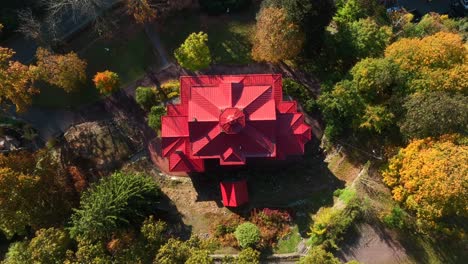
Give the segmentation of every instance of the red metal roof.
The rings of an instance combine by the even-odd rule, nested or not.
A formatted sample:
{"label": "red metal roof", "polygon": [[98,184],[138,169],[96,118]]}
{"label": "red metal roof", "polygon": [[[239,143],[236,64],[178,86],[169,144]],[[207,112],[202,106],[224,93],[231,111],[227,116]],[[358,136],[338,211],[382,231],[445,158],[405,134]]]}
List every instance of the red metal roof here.
{"label": "red metal roof", "polygon": [[162,117],[162,155],[169,158],[169,167],[171,171],[204,171],[203,159],[219,159],[221,165],[243,165],[248,157],[263,157],[284,159],[287,155],[304,154],[304,144],[311,139],[311,128],[305,124],[303,114],[297,112],[297,105],[295,101],[282,101],[282,79],[280,74],[254,74],[247,75],[181,76],[181,102],[177,105],[169,105],[166,116]]}
{"label": "red metal roof", "polygon": [[248,202],[248,194],[247,183],[245,179],[237,181],[224,181],[220,183],[221,193],[224,206],[229,207],[237,207],[244,204]]}

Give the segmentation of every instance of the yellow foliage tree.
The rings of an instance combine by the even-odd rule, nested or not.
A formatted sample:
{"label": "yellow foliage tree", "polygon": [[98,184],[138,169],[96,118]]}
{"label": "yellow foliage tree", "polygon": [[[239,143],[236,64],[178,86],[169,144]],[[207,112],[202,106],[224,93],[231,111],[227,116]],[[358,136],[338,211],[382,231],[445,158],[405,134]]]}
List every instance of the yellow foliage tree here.
{"label": "yellow foliage tree", "polygon": [[421,228],[451,227],[447,223],[457,223],[457,220],[468,218],[468,150],[467,139],[459,135],[446,135],[437,139],[429,138],[413,141],[390,160],[388,167],[383,173],[384,182],[392,189],[393,198],[415,213]]}
{"label": "yellow foliage tree", "polygon": [[468,81],[466,74],[468,67],[468,51],[461,38],[458,34],[446,32],[439,32],[435,34],[421,39],[413,38],[403,38],[387,47],[385,53],[385,57],[395,62],[403,72],[406,72],[409,76],[410,81],[409,86],[417,90],[441,90],[462,92],[464,93],[468,92]]}
{"label": "yellow foliage tree", "polygon": [[24,112],[31,103],[32,101],[32,96],[39,91],[33,87],[33,75],[31,69],[33,69],[16,61],[12,61],[11,59],[15,53],[12,49],[0,47],[0,104],[2,104],[6,101],[15,104],[17,112]]}
{"label": "yellow foliage tree", "polygon": [[136,22],[140,24],[144,24],[152,21],[156,18],[157,14],[157,11],[154,5],[151,4],[149,0],[126,0],[126,4],[127,12],[128,14],[133,16]]}
{"label": "yellow foliage tree", "polygon": [[36,52],[37,64],[36,69],[40,78],[49,83],[57,86],[63,88],[67,93],[78,89],[80,85],[86,80],[86,74],[85,72],[87,64],[85,61],[80,59],[77,54],[73,52],[63,55],[55,54],[43,48],[38,48]]}
{"label": "yellow foliage tree", "polygon": [[283,8],[268,7],[262,9],[259,14],[254,37],[254,42],[252,52],[253,59],[257,61],[264,61],[276,63],[286,59],[292,59],[300,53],[302,49],[304,41],[304,34],[300,31],[300,27],[288,20],[286,12]]}

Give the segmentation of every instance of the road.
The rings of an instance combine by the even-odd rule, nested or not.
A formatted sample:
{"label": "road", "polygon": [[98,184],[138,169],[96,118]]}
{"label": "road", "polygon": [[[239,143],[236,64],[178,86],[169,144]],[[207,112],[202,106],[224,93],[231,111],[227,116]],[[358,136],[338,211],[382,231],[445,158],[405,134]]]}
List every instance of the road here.
{"label": "road", "polygon": [[426,0],[399,0],[399,3],[408,10],[416,9],[423,15],[430,12],[434,12],[438,13],[445,14],[449,13],[450,7],[450,0],[434,0],[430,1]]}

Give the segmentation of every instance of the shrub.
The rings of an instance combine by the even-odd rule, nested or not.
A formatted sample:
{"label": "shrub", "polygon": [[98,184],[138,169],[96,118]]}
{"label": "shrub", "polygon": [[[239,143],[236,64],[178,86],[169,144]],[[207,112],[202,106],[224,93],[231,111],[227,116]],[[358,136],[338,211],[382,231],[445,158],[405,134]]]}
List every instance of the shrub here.
{"label": "shrub", "polygon": [[237,246],[237,241],[234,235],[236,229],[244,220],[237,215],[233,214],[226,218],[222,217],[213,222],[210,227],[210,231],[213,236],[219,241],[221,245],[233,247]]}
{"label": "shrub", "polygon": [[213,259],[209,256],[209,251],[205,250],[195,250],[185,263],[186,264],[210,264],[214,263]]}
{"label": "shrub", "polygon": [[321,247],[315,246],[310,249],[308,253],[305,257],[301,258],[298,264],[309,264],[313,263],[328,264],[341,264],[341,261],[332,254],[333,253],[328,252]]}
{"label": "shrub", "polygon": [[106,71],[103,72],[99,72],[94,76],[93,81],[96,87],[100,93],[106,95],[110,94],[114,91],[119,88],[120,81],[117,73],[106,70]]}
{"label": "shrub", "polygon": [[180,95],[180,81],[175,79],[174,80],[170,80],[166,82],[165,82],[161,85],[161,89],[165,94],[168,100],[170,100]]}
{"label": "shrub", "polygon": [[151,216],[146,219],[145,220],[142,225],[140,230],[142,234],[153,251],[157,251],[159,248],[163,243],[165,237],[164,236],[165,233],[167,228],[167,224],[166,223],[159,220],[157,222],[154,218],[154,216]]}
{"label": "shrub", "polygon": [[28,249],[28,242],[26,241],[22,241],[20,242],[15,242],[11,244],[10,245],[6,254],[5,257],[4,261],[1,263],[8,264],[23,264],[30,263],[30,255]]}
{"label": "shrub", "polygon": [[74,238],[85,238],[91,240],[97,240],[103,238],[109,237],[111,233],[116,231],[120,228],[129,226],[131,224],[140,224],[143,219],[153,211],[159,197],[159,190],[152,178],[139,174],[129,174],[120,172],[116,172],[110,176],[102,179],[93,185],[81,195],[80,208],[71,216],[71,222],[70,235]]}
{"label": "shrub", "polygon": [[243,248],[250,247],[254,247],[260,240],[260,232],[258,228],[255,224],[248,222],[242,224],[237,227],[235,232],[235,236],[238,241],[239,245]]}
{"label": "shrub", "polygon": [[236,263],[239,264],[259,264],[260,262],[260,252],[257,251],[251,248],[246,248],[239,253],[238,258]]}
{"label": "shrub", "polygon": [[73,254],[72,252],[67,258],[67,259],[63,264],[87,263],[106,264],[112,264],[110,256],[106,252],[106,250],[104,246],[101,242],[93,243],[89,241],[85,240],[78,240],[77,251]]}
{"label": "shrub", "polygon": [[206,68],[210,65],[211,61],[211,54],[209,48],[207,44],[208,40],[208,34],[201,32],[197,33],[192,33],[178,49],[174,53],[175,56],[179,64],[183,67],[190,70],[195,71],[200,70]]}
{"label": "shrub", "polygon": [[161,128],[161,116],[163,116],[166,112],[166,108],[163,106],[153,106],[150,111],[149,115],[148,116],[148,126],[156,130],[162,129]]}
{"label": "shrub", "polygon": [[321,209],[314,218],[314,222],[311,227],[310,238],[310,242],[315,246],[322,246],[325,248],[337,248],[337,243],[343,239],[344,234],[360,214],[360,204],[358,198],[351,200],[345,208],[341,209],[330,207]]}
{"label": "shrub", "polygon": [[30,242],[28,247],[28,251],[31,257],[31,261],[34,263],[52,263],[61,264],[65,259],[67,248],[69,243],[69,239],[67,234],[62,230],[54,228],[50,228],[48,229],[41,229],[35,232],[35,236]]}
{"label": "shrub", "polygon": [[392,208],[391,212],[383,217],[383,222],[388,226],[392,228],[402,228],[404,225],[404,211],[398,206],[396,206]]}
{"label": "shrub", "polygon": [[188,260],[191,255],[190,248],[182,241],[171,238],[167,243],[160,248],[153,263],[158,264],[167,264],[180,263],[184,263]]}
{"label": "shrub", "polygon": [[259,212],[254,212],[251,218],[252,223],[258,226],[261,236],[261,241],[260,246],[263,247],[273,246],[276,242],[284,236],[288,234],[290,230],[290,223],[292,219],[289,213],[285,211],[275,210],[266,208]]}
{"label": "shrub", "polygon": [[143,109],[148,110],[153,106],[157,104],[158,102],[156,94],[153,87],[138,87],[135,92],[135,99],[136,101]]}

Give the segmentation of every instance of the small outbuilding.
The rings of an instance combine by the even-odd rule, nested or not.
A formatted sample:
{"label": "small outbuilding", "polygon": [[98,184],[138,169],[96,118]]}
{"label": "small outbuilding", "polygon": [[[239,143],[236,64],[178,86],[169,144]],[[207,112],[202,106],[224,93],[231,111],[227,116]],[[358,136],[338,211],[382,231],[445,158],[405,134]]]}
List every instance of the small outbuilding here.
{"label": "small outbuilding", "polygon": [[247,183],[246,179],[241,179],[243,180],[222,181],[220,184],[222,199],[224,206],[229,207],[237,207],[247,203],[249,198],[248,197]]}

